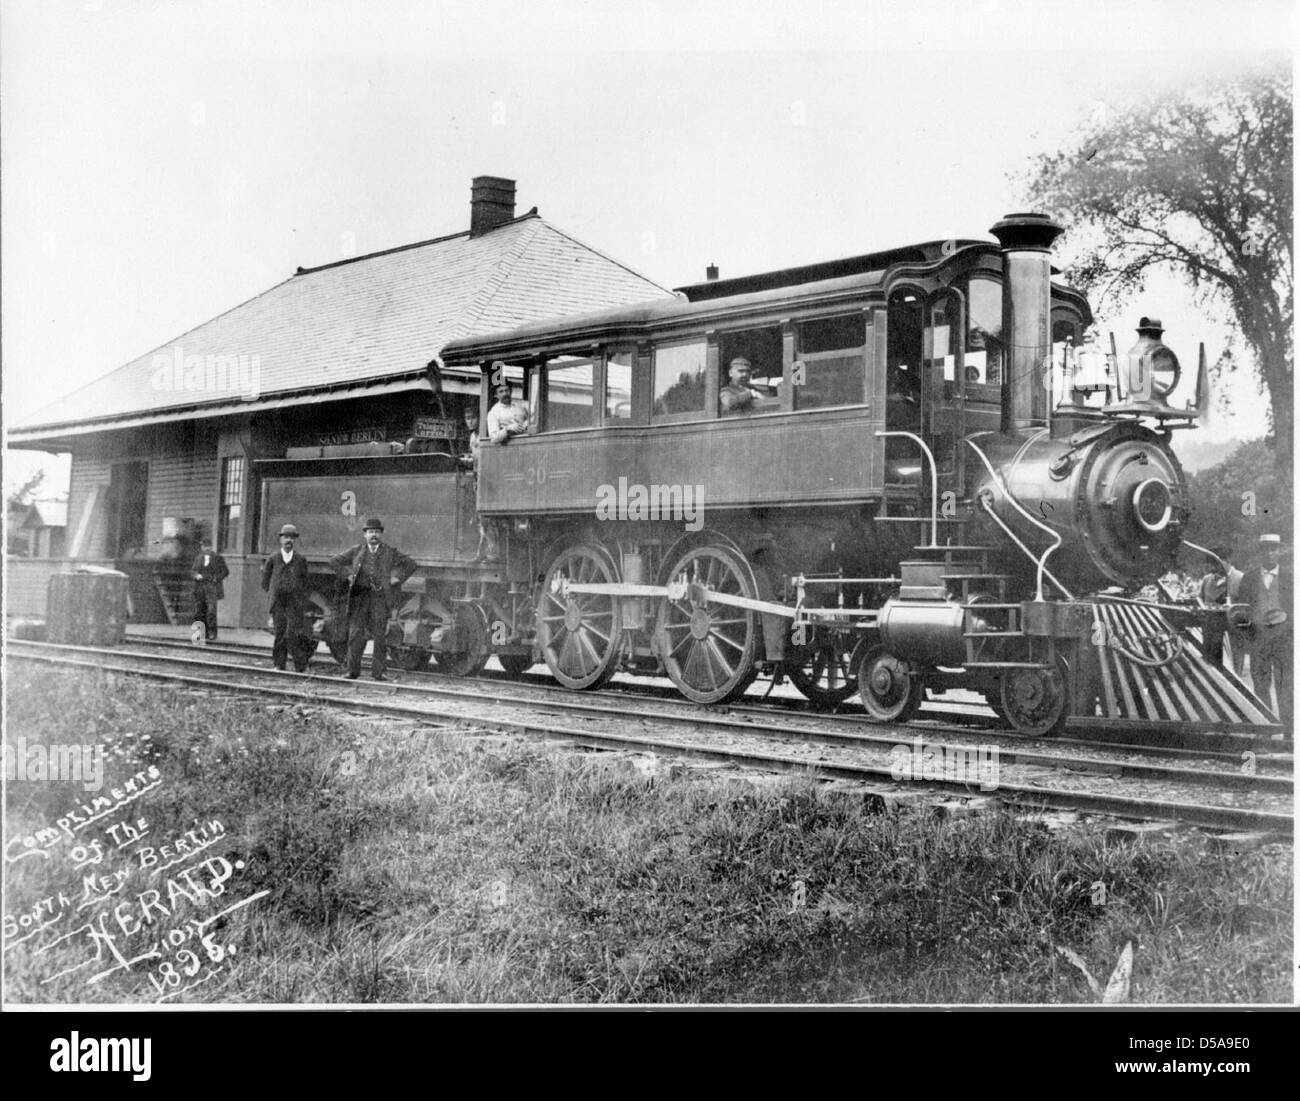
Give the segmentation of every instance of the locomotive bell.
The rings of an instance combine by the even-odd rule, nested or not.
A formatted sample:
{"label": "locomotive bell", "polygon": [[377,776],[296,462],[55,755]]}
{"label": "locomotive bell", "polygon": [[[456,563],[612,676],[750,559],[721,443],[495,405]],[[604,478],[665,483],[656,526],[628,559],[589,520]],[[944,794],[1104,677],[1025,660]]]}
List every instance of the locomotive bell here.
{"label": "locomotive bell", "polygon": [[1110,391],[1113,387],[1108,357],[1102,348],[1097,345],[1095,333],[1090,331],[1085,334],[1083,343],[1074,352],[1074,364],[1072,376],[1070,380],[1070,389],[1081,394],[1087,394]]}

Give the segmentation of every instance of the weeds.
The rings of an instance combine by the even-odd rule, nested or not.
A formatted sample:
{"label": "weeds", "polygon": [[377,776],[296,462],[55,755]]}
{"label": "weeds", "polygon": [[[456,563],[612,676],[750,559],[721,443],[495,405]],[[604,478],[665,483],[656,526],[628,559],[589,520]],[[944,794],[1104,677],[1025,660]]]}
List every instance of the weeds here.
{"label": "weeds", "polygon": [[[1236,856],[1216,855],[1194,834],[1157,845],[1108,845],[1096,830],[1061,835],[1002,814],[950,820],[919,813],[871,815],[861,800],[798,780],[756,787],[744,781],[646,775],[625,758],[537,748],[536,744],[345,719],[314,710],[208,698],[107,675],[31,673],[19,666],[9,685],[9,732],[32,741],[100,741],[109,747],[106,788],[145,764],[159,768],[164,782],[138,802],[155,838],[216,818],[226,831],[212,853],[241,864],[239,892],[268,892],[255,906],[219,924],[219,939],[238,949],[218,978],[174,1000],[264,1003],[547,1002],[1092,1002],[1089,974],[1108,975],[1127,944],[1132,944],[1132,1002],[1289,1002],[1291,849],[1280,845]],[[133,967],[90,990],[83,971],[56,977],[74,962],[70,947],[38,951],[58,930],[17,943],[6,922],[8,998],[16,1001],[152,1001],[158,989]],[[9,783],[5,816],[9,839],[47,825],[79,798],[71,784]],[[20,860],[10,865],[6,915],[20,915],[58,891],[79,893],[83,882],[60,861]],[[158,883],[126,865],[123,900]]]}

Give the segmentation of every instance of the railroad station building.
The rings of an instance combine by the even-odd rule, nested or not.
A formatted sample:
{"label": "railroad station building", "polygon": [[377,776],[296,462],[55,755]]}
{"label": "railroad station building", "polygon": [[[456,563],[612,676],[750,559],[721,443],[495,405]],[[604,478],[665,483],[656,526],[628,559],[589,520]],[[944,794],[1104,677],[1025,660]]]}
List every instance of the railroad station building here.
{"label": "railroad station building", "polygon": [[[165,580],[159,564],[180,562],[198,529],[213,537],[231,570],[220,615],[223,625],[263,626],[267,618],[258,573],[266,548],[258,546],[260,488],[255,463],[259,460],[390,454],[464,436],[463,409],[479,400],[480,378],[466,371],[430,374],[426,367],[449,341],[538,320],[672,296],[669,290],[545,221],[536,210],[515,214],[515,181],[485,176],[473,179],[469,229],[454,234],[298,271],[283,282],[47,406],[8,432],[9,447],[71,454],[65,557],[10,559],[7,615],[42,615],[47,578],[73,560],[124,569],[131,577],[132,613],[137,622],[188,621],[185,586]],[[302,549],[310,556],[337,553],[340,547],[315,546],[305,531]]]}

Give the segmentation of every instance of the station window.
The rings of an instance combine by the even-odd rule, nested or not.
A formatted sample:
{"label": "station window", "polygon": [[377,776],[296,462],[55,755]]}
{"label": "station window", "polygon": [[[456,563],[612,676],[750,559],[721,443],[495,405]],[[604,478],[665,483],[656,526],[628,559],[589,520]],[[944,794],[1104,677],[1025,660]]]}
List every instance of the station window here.
{"label": "station window", "polygon": [[1000,386],[1002,382],[1003,357],[1002,310],[1002,285],[989,279],[972,279],[969,285],[968,304],[969,313],[967,346],[965,356],[966,381],[968,385]]}
{"label": "station window", "polygon": [[606,361],[604,406],[606,422],[630,421],[632,416],[632,398],[631,394],[634,353],[630,351],[611,352]]}
{"label": "station window", "polygon": [[222,459],[221,492],[217,544],[220,552],[238,552],[244,493],[244,475],[245,461],[242,455]]}
{"label": "station window", "polygon": [[801,373],[796,367],[794,394],[795,409],[805,409],[861,403],[864,399],[866,326],[863,313],[804,322],[798,326],[796,361],[804,365]]}
{"label": "station window", "polygon": [[591,427],[593,423],[594,395],[593,390],[595,361],[589,358],[559,356],[549,359],[545,367],[544,408],[542,426],[545,431],[552,431]]}
{"label": "station window", "polygon": [[652,407],[654,420],[690,419],[701,417],[705,411],[706,389],[705,379],[706,345],[703,339],[684,343],[661,345],[654,349]]}

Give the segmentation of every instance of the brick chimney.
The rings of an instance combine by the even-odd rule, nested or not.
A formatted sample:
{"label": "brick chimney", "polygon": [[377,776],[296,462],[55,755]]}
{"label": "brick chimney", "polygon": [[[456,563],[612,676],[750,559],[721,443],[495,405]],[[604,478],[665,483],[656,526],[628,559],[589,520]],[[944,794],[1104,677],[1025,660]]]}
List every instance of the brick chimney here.
{"label": "brick chimney", "polygon": [[516,184],[514,180],[490,176],[481,176],[473,179],[472,188],[470,237],[481,235],[515,218]]}

